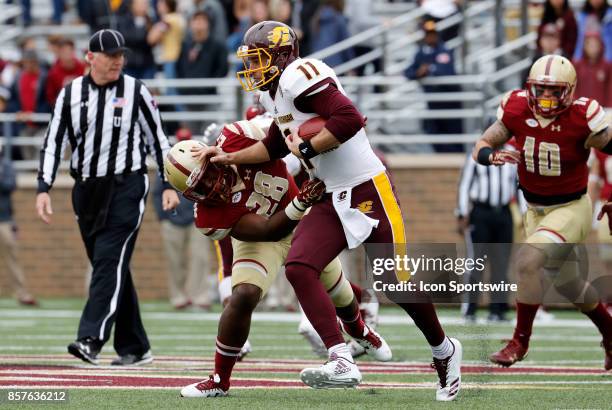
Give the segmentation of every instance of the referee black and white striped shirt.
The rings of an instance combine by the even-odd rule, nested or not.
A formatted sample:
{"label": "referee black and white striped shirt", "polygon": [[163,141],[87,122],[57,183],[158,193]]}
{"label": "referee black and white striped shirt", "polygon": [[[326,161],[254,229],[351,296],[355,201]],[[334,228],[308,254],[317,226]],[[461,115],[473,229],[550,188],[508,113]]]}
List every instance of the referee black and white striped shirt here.
{"label": "referee black and white striped shirt", "polygon": [[62,89],[57,99],[41,152],[38,179],[38,192],[48,192],[53,183],[67,143],[71,146],[70,172],[75,178],[82,179],[140,172],[146,173],[146,156],[149,152],[154,158],[165,186],[171,188],[163,174],[163,162],[166,154],[170,148],[167,137],[163,132],[158,108],[152,96],[142,82],[128,75],[122,74],[117,81],[101,86],[96,85],[89,75],[78,77]]}
{"label": "referee black and white striped shirt", "polygon": [[518,193],[517,166],[514,164],[506,164],[502,166],[485,166],[477,163],[472,157],[470,152],[463,167],[459,183],[457,206],[455,213],[457,217],[465,217],[469,215],[472,204],[478,204],[496,208],[507,206]]}

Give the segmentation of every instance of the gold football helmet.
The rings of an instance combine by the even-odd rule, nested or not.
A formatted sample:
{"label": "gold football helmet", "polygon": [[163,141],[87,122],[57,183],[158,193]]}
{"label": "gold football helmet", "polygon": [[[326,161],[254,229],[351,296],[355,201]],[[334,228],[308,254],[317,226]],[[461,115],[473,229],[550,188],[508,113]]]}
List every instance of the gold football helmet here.
{"label": "gold football helmet", "polygon": [[232,167],[212,163],[207,159],[202,163],[192,156],[191,149],[195,147],[201,147],[206,146],[203,142],[187,140],[176,143],[167,155],[164,162],[164,172],[170,184],[186,198],[192,201],[203,203],[210,206],[218,206],[228,203],[231,197],[231,191],[236,182],[237,176]]}
{"label": "gold football helmet", "polygon": [[253,26],[245,33],[243,41],[237,52],[238,58],[242,59],[245,69],[236,73],[237,77],[245,91],[252,91],[258,89],[265,91],[270,89],[286,67],[299,56],[299,48],[297,36],[292,28],[283,23],[274,21],[263,21]]}
{"label": "gold football helmet", "polygon": [[567,58],[557,55],[545,55],[537,60],[531,67],[526,83],[529,99],[529,106],[534,113],[544,117],[552,117],[557,115],[564,111],[571,105],[576,84],[577,78],[575,69],[572,64]]}

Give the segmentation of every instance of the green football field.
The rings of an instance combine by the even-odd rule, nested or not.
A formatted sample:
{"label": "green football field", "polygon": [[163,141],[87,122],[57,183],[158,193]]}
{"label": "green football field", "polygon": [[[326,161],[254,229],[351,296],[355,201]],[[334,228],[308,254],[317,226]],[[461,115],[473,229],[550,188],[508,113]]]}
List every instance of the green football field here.
{"label": "green football field", "polygon": [[64,390],[68,391],[68,403],[53,403],[54,408],[107,409],[156,408],[233,408],[278,410],[288,408],[360,409],[417,408],[571,408],[612,409],[612,372],[603,372],[603,351],[599,345],[600,337],[593,325],[580,314],[567,311],[554,312],[557,317],[550,323],[536,323],[528,358],[507,370],[488,364],[487,355],[501,347],[501,340],[512,336],[512,323],[463,325],[456,310],[439,310],[446,333],[460,339],[464,345],[463,387],[458,400],[452,403],[435,403],[436,373],[429,367],[431,353],[423,337],[398,308],[382,309],[379,330],[393,348],[394,360],[388,363],[378,363],[358,358],[364,381],[358,389],[313,390],[303,386],[299,379],[299,370],[320,363],[297,332],[298,314],[260,312],[255,314],[250,339],[255,351],[236,367],[230,397],[207,399],[181,399],[178,394],[181,387],[199,380],[211,373],[219,308],[211,314],[198,311],[175,312],[165,303],[142,303],[141,308],[156,360],[153,364],[137,368],[112,368],[108,365],[114,357],[111,340],[103,350],[101,367],[88,365],[66,354],[66,345],[74,340],[83,300],[41,300],[42,308],[19,308],[12,299],[0,299],[0,408],[40,408],[52,405],[48,403],[16,403],[7,401],[9,392]]}

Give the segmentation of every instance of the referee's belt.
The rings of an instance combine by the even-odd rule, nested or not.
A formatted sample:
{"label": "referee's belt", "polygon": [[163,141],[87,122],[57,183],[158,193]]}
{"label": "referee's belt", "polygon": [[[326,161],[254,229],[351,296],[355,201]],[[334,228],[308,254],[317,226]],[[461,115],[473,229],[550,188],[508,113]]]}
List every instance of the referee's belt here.
{"label": "referee's belt", "polygon": [[489,203],[483,202],[473,202],[473,206],[474,208],[478,208],[490,210],[497,212],[501,212],[506,210],[509,209],[509,204],[505,204],[494,206],[490,205]]}
{"label": "referee's belt", "polygon": [[134,171],[111,175],[92,177],[83,177],[76,172],[75,170],[71,169],[70,172],[70,176],[77,181],[83,182],[113,178],[123,179],[132,175],[143,175],[147,173],[147,169],[142,169]]}

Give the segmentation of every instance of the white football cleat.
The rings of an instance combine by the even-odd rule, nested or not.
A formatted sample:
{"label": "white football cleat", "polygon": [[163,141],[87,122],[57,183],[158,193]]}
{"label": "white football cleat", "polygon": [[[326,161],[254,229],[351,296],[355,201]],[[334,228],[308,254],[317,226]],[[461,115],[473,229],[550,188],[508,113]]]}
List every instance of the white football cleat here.
{"label": "white football cleat", "polygon": [[298,331],[306,340],[311,347],[314,353],[318,356],[325,358],[327,357],[327,349],[324,344],[320,337],[312,325],[303,313],[302,318],[300,322],[298,327]]}
{"label": "white football cleat", "polygon": [[[387,343],[377,332],[373,330],[367,325],[364,326],[364,334],[362,338],[354,337],[346,332],[343,323],[339,320],[338,322],[345,333],[352,337],[357,344],[370,356],[375,360],[384,362],[392,360],[392,351]],[[358,353],[360,352],[350,344],[348,345],[352,355],[353,349]]]}
{"label": "white football cleat", "polygon": [[461,373],[462,347],[461,343],[455,338],[449,338],[449,340],[454,347],[453,353],[448,357],[444,359],[433,359],[432,367],[438,372],[439,381],[437,386],[436,397],[436,401],[451,401],[456,399],[461,387]]}
{"label": "white football cleat", "polygon": [[252,346],[248,339],[247,339],[240,351],[237,357],[237,361],[242,361],[248,354],[252,352]]}
{"label": "white football cleat", "polygon": [[307,385],[313,388],[340,388],[355,387],[361,382],[362,378],[360,371],[355,363],[344,358],[333,354],[329,361],[318,368],[307,368],[301,371],[300,376],[301,380]]}
{"label": "white football cleat", "polygon": [[225,397],[229,388],[224,388],[221,385],[221,379],[218,374],[213,375],[211,374],[207,380],[203,380],[200,382],[191,384],[182,388],[181,391],[181,397]]}

